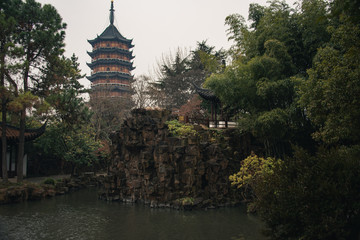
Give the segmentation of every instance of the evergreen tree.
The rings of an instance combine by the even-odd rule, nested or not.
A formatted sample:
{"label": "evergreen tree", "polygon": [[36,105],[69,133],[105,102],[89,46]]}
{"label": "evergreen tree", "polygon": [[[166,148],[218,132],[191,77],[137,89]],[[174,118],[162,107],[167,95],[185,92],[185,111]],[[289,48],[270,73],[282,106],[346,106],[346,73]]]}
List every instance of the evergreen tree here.
{"label": "evergreen tree", "polygon": [[197,43],[196,49],[187,55],[183,51],[178,50],[173,58],[171,55],[164,59],[160,62],[158,72],[158,79],[150,85],[150,92],[153,93],[153,98],[159,99],[159,106],[170,109],[178,109],[183,105],[187,103],[192,97],[194,90],[192,83],[194,83],[200,86],[211,73],[215,72],[219,72],[223,70],[223,66],[226,56],[226,52],[222,50],[216,51],[215,52],[214,47],[208,45],[205,40]]}
{"label": "evergreen tree", "polygon": [[[54,58],[56,58],[63,53],[65,31],[63,31],[66,26],[54,7],[50,5],[46,5],[42,6],[34,0],[28,0],[21,4],[17,21],[17,30],[19,33],[15,39],[15,44],[19,45],[23,51],[23,55],[18,60],[18,69],[20,73],[18,77],[22,79],[23,84],[21,87],[24,94],[33,91],[32,86],[35,86],[44,79],[42,77],[47,67],[47,62]],[[32,105],[24,104],[20,112],[20,125],[19,123],[20,132],[18,149],[17,172],[18,183],[22,181],[23,177],[24,136],[26,123],[26,109]]]}
{"label": "evergreen tree", "polygon": [[7,111],[9,103],[13,97],[14,93],[17,94],[17,85],[10,76],[14,67],[14,58],[21,54],[21,48],[20,48],[14,44],[15,38],[17,33],[16,28],[17,23],[17,19],[19,15],[19,11],[18,11],[21,1],[4,1],[0,3],[0,89],[1,113],[2,117],[1,122],[2,133],[1,140],[2,145],[1,147],[2,173],[3,181],[6,182],[8,181],[7,170],[7,165],[6,156],[7,146],[6,133]]}

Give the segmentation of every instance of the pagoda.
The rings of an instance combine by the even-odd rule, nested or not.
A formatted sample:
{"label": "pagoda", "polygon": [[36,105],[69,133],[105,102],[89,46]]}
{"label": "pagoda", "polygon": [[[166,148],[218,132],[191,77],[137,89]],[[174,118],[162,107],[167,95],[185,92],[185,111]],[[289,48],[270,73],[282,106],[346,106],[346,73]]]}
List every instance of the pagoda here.
{"label": "pagoda", "polygon": [[90,98],[107,97],[124,97],[129,96],[131,83],[133,78],[131,72],[134,68],[131,60],[134,58],[130,49],[134,47],[131,40],[124,38],[114,25],[114,5],[112,0],[111,2],[110,17],[110,25],[105,29],[101,35],[92,40],[88,40],[93,49],[92,52],[88,52],[91,58],[91,63],[86,63],[91,69],[91,75],[86,78],[91,81],[91,89]]}

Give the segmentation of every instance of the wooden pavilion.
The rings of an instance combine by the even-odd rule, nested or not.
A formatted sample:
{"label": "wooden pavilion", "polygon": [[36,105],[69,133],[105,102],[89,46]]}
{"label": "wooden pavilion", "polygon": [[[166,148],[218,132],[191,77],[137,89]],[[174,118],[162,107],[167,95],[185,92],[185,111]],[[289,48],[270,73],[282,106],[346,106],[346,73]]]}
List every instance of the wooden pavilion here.
{"label": "wooden pavilion", "polygon": [[[19,138],[20,133],[19,128],[10,125],[6,125],[6,130],[7,150],[6,157],[7,165],[8,177],[12,177],[16,176],[17,168],[17,158]],[[25,129],[25,142],[31,141],[42,135],[45,131],[46,123],[38,129]],[[24,162],[23,173],[25,177],[27,173],[27,167],[28,157],[26,153],[24,155]],[[1,157],[2,152],[2,148],[0,146],[0,177],[2,177],[2,161]],[[2,133],[2,126],[0,121],[0,137]],[[0,142],[2,145],[2,141],[0,138]]]}

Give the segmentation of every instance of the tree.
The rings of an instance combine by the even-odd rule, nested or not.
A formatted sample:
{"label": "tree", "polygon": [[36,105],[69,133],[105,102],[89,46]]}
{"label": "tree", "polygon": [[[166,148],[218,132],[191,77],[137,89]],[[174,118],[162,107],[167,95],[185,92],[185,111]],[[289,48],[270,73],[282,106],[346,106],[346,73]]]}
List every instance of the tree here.
{"label": "tree", "polygon": [[85,104],[82,94],[88,91],[77,81],[84,76],[80,72],[77,57],[74,54],[70,60],[64,57],[54,59],[43,78],[48,79],[58,79],[50,92],[46,92],[46,85],[47,81],[42,82],[45,86],[37,88],[37,94],[45,97],[50,106],[49,125],[45,134],[35,141],[36,150],[45,156],[49,156],[60,160],[61,172],[66,162],[71,165],[73,175],[78,173],[80,167],[89,166],[98,161],[98,154],[97,150],[102,146],[95,136],[95,131],[91,125],[90,120],[93,114]]}
{"label": "tree", "polygon": [[132,84],[132,87],[134,91],[133,100],[134,98],[135,106],[138,108],[145,108],[150,106],[153,105],[153,104],[150,97],[150,89],[149,85],[151,84],[151,80],[149,76],[144,75],[140,75],[140,76],[135,78]]}
{"label": "tree", "polygon": [[2,130],[1,142],[2,144],[1,148],[2,156],[1,154],[2,166],[2,173],[3,181],[8,182],[7,169],[6,153],[7,149],[6,132],[7,112],[7,105],[10,100],[11,92],[9,88],[9,84],[6,84],[6,76],[8,76],[11,66],[9,63],[9,59],[16,55],[18,48],[13,44],[14,36],[16,32],[16,21],[14,17],[16,17],[18,13],[16,11],[20,2],[11,1],[7,2],[2,2],[0,5],[0,86],[1,100]]}
{"label": "tree", "polygon": [[330,35],[327,29],[331,22],[329,14],[328,5],[327,1],[311,0],[304,0],[300,2],[299,11],[294,14],[294,18],[296,22],[298,22],[299,27],[298,28],[301,35],[302,42],[303,48],[304,66],[303,70],[307,70],[307,69],[312,67],[312,61],[317,52],[317,49],[324,46],[330,39]]}
{"label": "tree", "polygon": [[196,94],[194,94],[188,101],[188,102],[180,107],[178,114],[180,116],[185,116],[190,118],[201,119],[206,119],[207,115],[206,116],[207,111],[205,111],[202,107],[202,101],[200,97]]}
{"label": "tree", "polygon": [[77,128],[70,130],[65,127],[62,122],[51,122],[48,126],[46,132],[34,142],[37,155],[42,157],[45,162],[48,159],[54,159],[60,162],[60,171],[63,172],[66,164],[71,166],[71,175],[77,175],[85,167],[92,166],[99,161],[99,159],[102,153],[98,151],[103,145],[99,141],[95,140],[95,130],[88,124],[77,125]]}
{"label": "tree", "polygon": [[[12,72],[7,72],[6,77],[16,90],[15,95],[20,100],[28,99],[29,94],[40,82],[44,80],[42,77],[47,68],[47,64],[52,58],[56,58],[63,53],[63,45],[65,24],[63,24],[61,18],[54,7],[47,5],[42,6],[33,0],[27,0],[26,2],[11,0],[9,6],[15,7],[13,4],[17,4],[16,8],[3,14],[9,14],[4,17],[8,19],[13,16],[16,24],[14,33],[10,36],[17,47],[21,48],[21,54],[17,58],[13,60],[15,64]],[[19,102],[24,104],[20,110],[20,132],[18,150],[18,158],[17,171],[18,181],[21,182],[23,177],[24,136],[26,121],[26,111],[28,107],[33,105],[33,102]],[[16,82],[21,79],[22,85]]]}
{"label": "tree", "polygon": [[177,108],[186,102],[188,94],[188,90],[190,87],[191,82],[188,82],[184,76],[188,70],[187,64],[187,60],[184,52],[178,49],[173,58],[170,54],[168,57],[163,57],[162,61],[159,65],[158,73],[158,80],[152,85],[154,89],[163,93],[164,98],[160,106],[168,109]]}
{"label": "tree", "polygon": [[360,49],[360,29],[359,24],[353,24],[347,16],[340,17],[340,25],[336,28],[331,28],[332,38],[329,44],[325,47],[319,50],[315,59],[315,66],[308,71],[309,79],[303,83],[301,102],[302,106],[306,108],[308,116],[316,125],[318,129],[314,136],[317,139],[329,144],[344,144],[348,145],[360,143],[360,114],[359,107],[360,97],[360,69],[359,65],[360,59],[359,55]]}
{"label": "tree", "polygon": [[243,199],[251,202],[248,206],[248,211],[251,212],[256,211],[256,205],[258,197],[257,195],[261,194],[257,188],[259,186],[268,178],[272,177],[275,168],[279,168],[283,163],[282,160],[268,157],[268,158],[259,157],[253,153],[241,162],[241,167],[238,173],[228,176],[232,186],[236,186],[241,192]]}
{"label": "tree", "polygon": [[280,155],[291,152],[290,144],[298,144],[309,149],[313,143],[310,134],[313,128],[303,108],[298,105],[299,94],[298,89],[302,81],[306,81],[308,77],[306,69],[312,66],[313,62],[314,51],[328,42],[329,36],[326,30],[330,25],[328,5],[320,0],[306,0],[299,4],[299,8],[293,10],[283,1],[274,0],[266,7],[255,4],[250,5],[249,13],[250,27],[247,26],[243,17],[236,14],[231,15],[226,18],[229,39],[235,42],[233,49],[233,62],[228,65],[223,73],[215,74],[208,78],[205,85],[214,91],[221,101],[228,114],[234,116],[239,119],[239,127],[241,131],[252,133],[255,137],[263,142],[267,154],[274,155]]}
{"label": "tree", "polygon": [[163,57],[162,61],[159,64],[157,78],[150,86],[150,93],[152,93],[154,98],[158,98],[159,106],[160,107],[171,109],[178,109],[187,102],[191,98],[194,91],[192,83],[194,83],[200,86],[211,73],[215,72],[219,72],[223,70],[224,62],[227,54],[223,50],[215,51],[213,47],[207,45],[206,40],[198,43],[196,49],[189,54],[186,53],[180,50],[177,51],[174,57],[170,55],[167,57]]}
{"label": "tree", "polygon": [[[77,81],[83,77],[80,72],[79,65],[77,58],[74,54],[70,59],[63,57],[57,59],[54,64],[57,69],[51,68],[44,77],[47,79],[57,79],[57,82],[51,92],[43,92],[48,90],[47,86],[37,88],[37,95],[43,95],[54,111],[54,112],[48,117],[54,121],[60,121],[65,128],[71,130],[78,128],[81,125],[88,125],[92,114],[84,102],[82,94],[89,92]],[[48,81],[44,81],[43,83],[48,83]]]}
{"label": "tree", "polygon": [[270,173],[262,175],[263,181],[258,181],[255,188],[256,199],[253,205],[267,226],[267,235],[274,239],[358,239],[360,226],[360,206],[358,201],[360,194],[358,190],[360,186],[359,175],[359,148],[346,148],[333,149],[319,148],[315,156],[301,149],[296,149],[293,158],[286,157],[280,165],[276,165]]}
{"label": "tree", "polygon": [[109,135],[113,132],[120,129],[121,125],[125,118],[129,115],[130,111],[134,104],[130,96],[129,97],[119,98],[94,98],[89,100],[90,107],[93,113],[93,115],[91,119],[91,123],[96,132],[96,139],[101,140],[110,141]]}
{"label": "tree", "polygon": [[297,97],[295,89],[297,82],[292,79],[290,75],[294,74],[292,60],[286,49],[285,45],[276,40],[268,40],[265,44],[265,52],[263,56],[258,56],[253,58],[249,61],[237,60],[222,73],[212,75],[205,83],[207,87],[211,88],[220,99],[224,108],[228,110],[228,115],[236,116],[238,118],[239,128],[242,132],[249,132],[263,142],[267,154],[280,156],[290,149],[290,141],[299,142],[300,131],[306,130],[303,128],[309,125],[302,112],[297,106],[295,101]]}
{"label": "tree", "polygon": [[[359,138],[360,134],[359,93],[359,51],[359,28],[357,1],[338,1],[326,2],[318,0],[303,0],[295,11],[287,14],[287,9],[281,2],[273,1],[269,7],[253,9],[253,30],[249,29],[236,18],[231,19],[231,36],[239,40],[237,48],[244,55],[236,56],[232,65],[227,67],[224,73],[212,76],[206,84],[215,91],[223,102],[237,108],[240,114],[240,130],[251,130],[256,137],[262,139],[265,135],[271,143],[286,139],[294,145],[305,146],[307,141],[298,138],[298,133],[303,134],[309,142],[318,147],[310,147],[311,152],[295,146],[282,157],[282,163],[274,166],[269,173],[262,171],[263,161],[255,161],[256,165],[244,160],[240,172],[232,177],[235,185],[251,186],[252,206],[256,209],[268,228],[267,234],[273,239],[358,239],[360,235],[359,177]],[[310,136],[311,132],[313,137],[317,142],[311,141]]]}

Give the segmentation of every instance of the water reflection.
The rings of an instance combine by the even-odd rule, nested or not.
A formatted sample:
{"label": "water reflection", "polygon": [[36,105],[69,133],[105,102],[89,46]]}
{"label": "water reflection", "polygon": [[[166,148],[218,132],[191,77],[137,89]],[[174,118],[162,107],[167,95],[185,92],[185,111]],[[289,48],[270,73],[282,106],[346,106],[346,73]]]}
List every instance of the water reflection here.
{"label": "water reflection", "polygon": [[109,203],[97,200],[96,189],[88,189],[67,195],[41,201],[0,206],[0,240],[60,239],[103,239],[142,240],[146,239],[163,240],[208,240],[217,239],[246,240],[265,239],[260,234],[261,224],[256,217],[245,214],[244,209],[234,208],[228,208],[206,211],[199,211],[185,212],[168,209],[151,209],[140,204],[130,205],[115,202]]}

